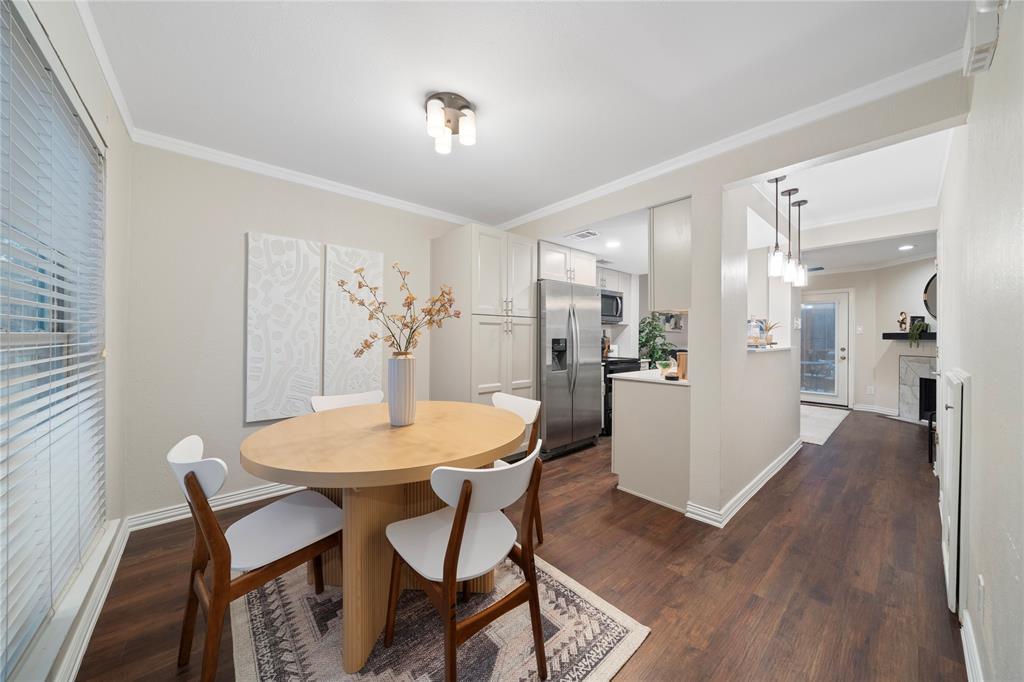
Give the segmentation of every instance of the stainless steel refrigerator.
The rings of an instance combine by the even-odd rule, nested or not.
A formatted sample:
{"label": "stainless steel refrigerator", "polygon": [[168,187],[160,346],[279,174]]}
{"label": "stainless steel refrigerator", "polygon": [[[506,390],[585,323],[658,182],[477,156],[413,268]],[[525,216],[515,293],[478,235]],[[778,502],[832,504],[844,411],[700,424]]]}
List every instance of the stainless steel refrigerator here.
{"label": "stainless steel refrigerator", "polygon": [[595,442],[601,430],[602,375],[601,358],[601,302],[599,288],[551,280],[540,280],[539,285],[539,359],[540,399],[542,403],[540,434],[544,454],[559,454],[577,446]]}

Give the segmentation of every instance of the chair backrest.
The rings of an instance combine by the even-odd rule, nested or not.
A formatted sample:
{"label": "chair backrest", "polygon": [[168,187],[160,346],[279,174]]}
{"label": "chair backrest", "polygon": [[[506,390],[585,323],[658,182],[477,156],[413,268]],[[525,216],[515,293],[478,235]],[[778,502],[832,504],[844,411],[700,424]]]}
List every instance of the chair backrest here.
{"label": "chair backrest", "polygon": [[166,459],[187,499],[191,499],[184,483],[187,473],[194,472],[204,494],[208,498],[216,494],[222,487],[226,479],[228,470],[225,462],[216,458],[203,458],[204,445],[202,439],[196,435],[190,435],[180,441],[169,450]]}
{"label": "chair backrest", "polygon": [[340,395],[318,396],[313,396],[310,398],[312,408],[314,412],[322,412],[328,410],[359,405],[379,403],[383,401],[383,393],[380,389],[366,392]]}
{"label": "chair backrest", "polygon": [[529,438],[527,448],[532,452],[536,444],[539,430],[538,417],[542,402],[501,392],[492,394],[492,403],[495,407],[511,411],[521,417],[525,423]]}
{"label": "chair backrest", "polygon": [[468,480],[472,483],[472,492],[468,511],[472,513],[496,511],[511,505],[525,494],[530,482],[534,461],[538,458],[541,445],[539,440],[532,453],[523,459],[507,467],[486,469],[471,469],[448,467],[439,467],[434,469],[431,475],[431,485],[436,494],[448,505],[454,507],[458,506],[463,481]]}

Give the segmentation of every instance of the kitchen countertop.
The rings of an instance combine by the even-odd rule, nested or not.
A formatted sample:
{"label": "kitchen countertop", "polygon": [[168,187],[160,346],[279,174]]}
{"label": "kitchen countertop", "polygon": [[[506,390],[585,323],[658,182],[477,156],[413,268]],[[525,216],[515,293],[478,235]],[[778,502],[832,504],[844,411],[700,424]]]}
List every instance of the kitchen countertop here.
{"label": "kitchen countertop", "polygon": [[654,369],[652,370],[645,370],[619,373],[610,375],[612,380],[620,380],[660,384],[670,386],[682,386],[689,387],[690,383],[688,379],[684,379],[676,381],[663,380],[660,369]]}

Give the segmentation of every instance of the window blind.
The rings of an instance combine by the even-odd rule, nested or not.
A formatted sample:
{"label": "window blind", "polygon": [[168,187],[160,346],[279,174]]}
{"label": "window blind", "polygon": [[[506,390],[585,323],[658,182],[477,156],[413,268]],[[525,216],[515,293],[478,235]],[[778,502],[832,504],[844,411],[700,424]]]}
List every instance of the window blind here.
{"label": "window blind", "polygon": [[0,302],[0,602],[0,680],[6,680],[83,561],[105,518],[103,313],[104,309],[104,161],[16,12],[6,0],[2,4],[2,45],[0,49]]}

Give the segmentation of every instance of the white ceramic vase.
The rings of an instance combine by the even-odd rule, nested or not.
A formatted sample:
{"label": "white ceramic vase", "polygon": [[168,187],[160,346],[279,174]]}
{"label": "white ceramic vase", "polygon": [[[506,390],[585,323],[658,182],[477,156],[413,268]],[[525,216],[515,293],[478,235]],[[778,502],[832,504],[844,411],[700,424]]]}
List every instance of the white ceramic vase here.
{"label": "white ceramic vase", "polygon": [[415,357],[410,353],[396,353],[388,359],[388,405],[390,422],[391,426],[405,426],[414,423],[416,411],[415,384]]}

